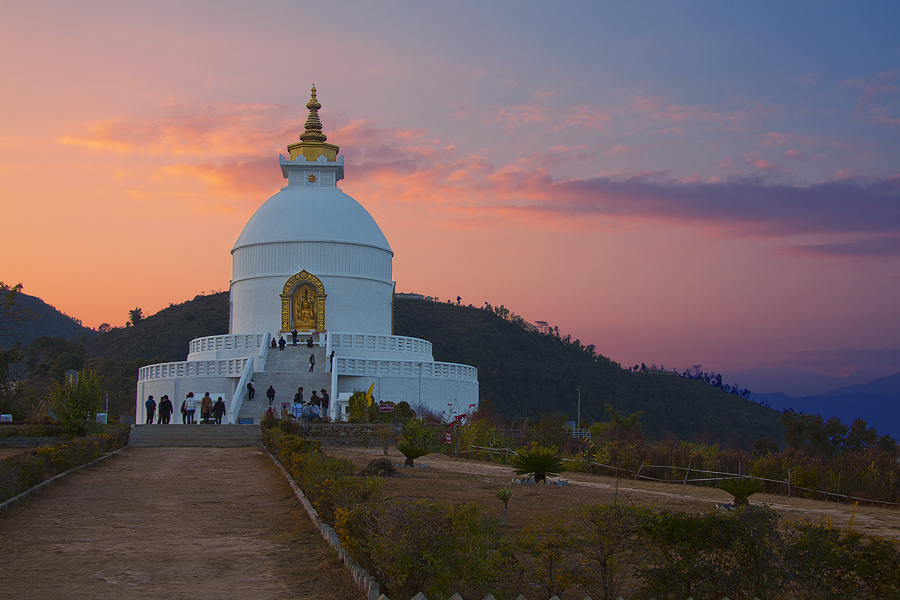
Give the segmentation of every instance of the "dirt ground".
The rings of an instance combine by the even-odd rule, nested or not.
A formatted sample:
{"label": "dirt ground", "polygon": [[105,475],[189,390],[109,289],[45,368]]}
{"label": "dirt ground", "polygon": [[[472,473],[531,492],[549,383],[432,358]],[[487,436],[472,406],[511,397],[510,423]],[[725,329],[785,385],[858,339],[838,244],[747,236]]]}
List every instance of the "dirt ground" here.
{"label": "dirt ground", "polygon": [[27,452],[35,448],[0,448],[0,460],[23,453]]}
{"label": "dirt ground", "polygon": [[364,594],[355,586],[343,566],[315,529],[279,470],[261,448],[128,448],[99,464],[74,472],[0,514],[0,598],[58,599],[63,598],[268,599],[364,600]]}
{"label": "dirt ground", "polygon": [[[561,476],[569,485],[513,485],[513,495],[509,503],[507,524],[515,529],[548,514],[564,514],[585,504],[612,503],[618,495],[618,502],[661,510],[672,510],[698,513],[714,511],[717,503],[730,503],[731,496],[713,487],[686,486],[567,472]],[[402,476],[384,479],[383,491],[391,497],[414,499],[437,499],[453,503],[469,501],[479,502],[501,520],[503,512],[503,503],[496,499],[496,491],[513,480],[513,468],[500,464],[455,458],[434,454],[416,460],[414,468],[403,467],[404,457],[392,447],[388,456]],[[765,494],[757,494],[751,497],[752,504],[766,504],[776,510],[786,522],[808,521],[821,524],[827,516],[837,527],[851,527],[860,532],[892,539],[900,539],[900,509],[859,506]],[[353,447],[329,446],[326,453],[350,459],[361,469],[374,459],[385,456],[381,447]]]}

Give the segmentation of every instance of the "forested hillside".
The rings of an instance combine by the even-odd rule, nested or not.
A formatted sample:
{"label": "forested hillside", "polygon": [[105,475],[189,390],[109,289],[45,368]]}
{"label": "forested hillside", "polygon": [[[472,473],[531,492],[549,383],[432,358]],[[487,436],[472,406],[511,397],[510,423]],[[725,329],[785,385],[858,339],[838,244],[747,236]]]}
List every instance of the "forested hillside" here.
{"label": "forested hillside", "polygon": [[[394,317],[394,334],[427,339],[433,343],[435,360],[472,365],[479,369],[480,397],[506,418],[517,421],[536,418],[545,413],[564,413],[568,421],[576,418],[580,385],[582,422],[608,421],[604,406],[609,403],[621,416],[643,411],[643,430],[650,438],[721,442],[727,445],[749,447],[759,438],[783,439],[779,413],[712,385],[660,371],[631,372],[575,340],[553,333],[543,333],[506,309],[482,309],[420,300],[396,299]],[[115,402],[128,408],[139,364],[185,360],[191,339],[228,332],[228,293],[224,292],[173,305],[147,318],[135,310],[129,326],[77,337],[73,342],[59,343],[39,339],[30,353],[31,373],[61,373],[64,369],[93,364],[115,379]]]}
{"label": "forested hillside", "polygon": [[433,343],[435,360],[473,365],[479,369],[480,395],[509,419],[534,418],[543,413],[562,412],[575,421],[579,386],[581,390],[581,416],[587,423],[609,420],[603,408],[608,402],[622,415],[645,411],[641,419],[645,433],[652,437],[712,441],[745,447],[766,436],[778,441],[783,437],[779,413],[708,384],[665,372],[631,372],[574,340],[540,332],[506,309],[496,311],[417,300],[397,299],[395,303],[394,324],[396,334],[424,338]]}

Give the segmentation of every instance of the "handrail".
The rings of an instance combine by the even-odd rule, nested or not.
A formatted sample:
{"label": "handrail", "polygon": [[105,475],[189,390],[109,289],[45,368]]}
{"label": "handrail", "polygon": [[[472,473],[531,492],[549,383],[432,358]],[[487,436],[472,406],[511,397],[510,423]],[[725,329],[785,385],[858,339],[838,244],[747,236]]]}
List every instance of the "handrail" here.
{"label": "handrail", "polygon": [[424,361],[359,358],[335,356],[333,368],[340,375],[385,375],[458,380],[477,382],[477,368],[461,364]]}
{"label": "handrail", "polygon": [[248,360],[243,371],[231,400],[227,415],[227,422],[230,424],[237,424],[237,419],[244,400],[247,394],[247,384],[250,380],[254,371],[253,360]]}
{"label": "handrail", "polygon": [[144,366],[139,369],[138,382],[160,379],[171,379],[183,377],[210,377],[215,376],[238,377],[243,371],[247,362],[253,362],[250,357],[238,357],[226,359],[171,362]]}

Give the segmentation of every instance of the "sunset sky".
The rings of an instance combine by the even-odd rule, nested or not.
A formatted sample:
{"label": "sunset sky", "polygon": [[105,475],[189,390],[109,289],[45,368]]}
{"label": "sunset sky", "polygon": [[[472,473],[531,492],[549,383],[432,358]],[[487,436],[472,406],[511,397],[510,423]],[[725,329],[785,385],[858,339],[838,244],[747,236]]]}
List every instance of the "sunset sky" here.
{"label": "sunset sky", "polygon": [[900,372],[900,2],[315,2],[295,1],[59,2],[35,0],[0,5],[0,198],[4,228],[0,241],[0,281],[15,283],[89,326],[124,325],[130,309],[140,306],[146,316],[202,293],[229,289],[232,244],[255,209],[284,185],[277,159],[301,134],[311,83],[317,85],[324,131],[345,157],[347,175],[340,187],[368,208],[393,247],[397,290],[505,306],[529,321],[544,320],[624,365],[640,363],[728,372],[772,368],[871,378]]}

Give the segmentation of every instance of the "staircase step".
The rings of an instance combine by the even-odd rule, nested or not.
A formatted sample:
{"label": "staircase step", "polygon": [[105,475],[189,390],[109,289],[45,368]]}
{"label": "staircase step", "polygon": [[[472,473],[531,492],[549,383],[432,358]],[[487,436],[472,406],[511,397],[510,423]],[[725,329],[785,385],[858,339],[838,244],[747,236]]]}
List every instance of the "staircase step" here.
{"label": "staircase step", "polygon": [[130,430],[129,445],[137,447],[245,447],[262,445],[261,431],[258,425],[250,426],[202,424],[196,425],[178,425],[133,425]]}

